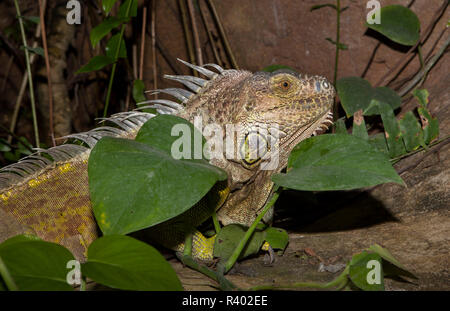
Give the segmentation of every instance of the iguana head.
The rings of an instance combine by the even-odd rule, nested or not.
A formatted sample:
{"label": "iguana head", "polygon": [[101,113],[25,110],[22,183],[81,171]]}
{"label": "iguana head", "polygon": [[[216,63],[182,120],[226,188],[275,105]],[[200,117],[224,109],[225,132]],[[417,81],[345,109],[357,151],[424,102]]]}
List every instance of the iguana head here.
{"label": "iguana head", "polygon": [[237,143],[239,147],[242,158],[241,164],[248,169],[263,168],[260,163],[263,158],[269,159],[277,151],[281,160],[279,166],[270,168],[277,171],[283,167],[291,150],[299,141],[310,136],[325,123],[329,122],[330,113],[335,93],[333,86],[324,77],[301,75],[289,70],[279,70],[272,73],[258,72],[249,77],[242,85],[239,96],[241,100],[241,108],[234,117],[233,122],[242,125],[244,129],[241,133]]}
{"label": "iguana head", "polygon": [[[219,71],[218,75],[204,66],[197,66],[182,62],[210,79],[184,76],[165,76],[184,84],[195,93],[177,89],[160,90],[183,100],[183,107],[175,113],[195,124],[194,117],[201,117],[203,124],[217,124],[221,127],[224,137],[228,135],[226,127],[231,125],[238,129],[232,139],[234,149],[230,158],[225,152],[228,146],[224,147],[223,157],[211,159],[211,163],[227,171],[229,178],[228,182],[231,192],[218,214],[223,224],[238,223],[249,225],[263,207],[272,190],[271,175],[281,170],[286,166],[289,154],[296,144],[330,125],[331,112],[335,91],[334,87],[324,77],[302,75],[289,70],[279,70],[271,73],[263,72],[253,73],[241,70],[224,70],[216,65],[210,65]],[[224,146],[227,138],[223,137]],[[174,103],[170,104],[175,108]]]}

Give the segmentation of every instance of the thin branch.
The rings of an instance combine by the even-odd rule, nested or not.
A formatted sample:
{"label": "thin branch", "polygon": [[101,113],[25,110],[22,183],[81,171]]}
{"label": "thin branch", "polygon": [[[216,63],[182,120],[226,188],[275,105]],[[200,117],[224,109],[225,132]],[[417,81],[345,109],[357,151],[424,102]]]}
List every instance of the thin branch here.
{"label": "thin branch", "polygon": [[194,8],[192,0],[187,0],[188,8],[192,26],[192,30],[194,42],[196,53],[197,65],[203,65],[203,59],[201,49],[197,25],[196,21]]}
{"label": "thin branch", "polygon": [[143,80],[143,73],[144,61],[145,41],[146,35],[145,37],[146,32],[145,31],[147,23],[147,8],[145,5],[143,9],[143,14],[142,18],[143,20],[141,36],[141,44],[140,55],[140,59],[139,66],[140,64],[139,71],[139,79],[142,80]]}
{"label": "thin branch", "polygon": [[[157,74],[156,53],[156,4],[156,0],[152,0],[151,22],[151,29],[152,49],[152,61],[153,81],[153,85],[154,89],[158,89],[157,82]],[[158,95],[156,91],[153,98],[158,99]]]}
{"label": "thin branch", "polygon": [[450,36],[449,36],[441,48],[436,54],[426,65],[405,87],[401,89],[398,93],[401,96],[403,96],[409,92],[421,79],[423,77],[427,74],[440,58],[445,52],[450,43]]}
{"label": "thin branch", "polygon": [[403,69],[406,64],[408,64],[415,55],[414,51],[415,51],[419,44],[424,44],[427,40],[437,22],[445,11],[448,5],[448,0],[445,0],[440,8],[436,12],[433,18],[431,23],[423,33],[423,34],[416,44],[409,50],[405,56],[400,59],[398,63],[381,78],[374,86],[380,86],[389,84]]}
{"label": "thin branch", "polygon": [[206,0],[208,4],[211,9],[213,16],[218,27],[220,34],[225,46],[225,48],[231,60],[232,65],[235,69],[239,69],[239,67],[236,61],[228,40],[224,29],[216,10],[215,6],[212,0]]}
{"label": "thin branch", "polygon": [[[191,63],[195,64],[195,56],[189,29],[187,19],[186,7],[184,2],[183,0],[179,0],[178,3],[179,3],[180,11],[182,19],[183,27],[185,35],[188,50],[189,58]],[[198,76],[198,75],[197,71],[193,70],[194,76]]]}
{"label": "thin branch", "polygon": [[211,31],[210,26],[206,18],[206,15],[202,6],[200,2],[199,3],[201,17],[205,27],[208,37],[214,56],[216,62],[219,66],[223,67],[222,62],[218,53],[216,45],[212,36],[212,32]]}
{"label": "thin branch", "polygon": [[31,103],[33,120],[33,124],[35,136],[35,142],[37,147],[39,148],[40,144],[38,128],[36,109],[33,84],[31,69],[30,57],[28,49],[25,47],[28,47],[26,39],[25,31],[18,3],[18,0],[14,0],[15,8],[16,6],[17,17],[19,21],[20,31],[21,31],[22,41],[25,48],[24,53],[25,51],[26,64],[28,77],[29,89]]}
{"label": "thin branch", "polygon": [[45,9],[44,5],[43,0],[39,0],[39,5],[40,23],[42,35],[41,36],[44,50],[46,70],[47,74],[48,89],[49,107],[49,129],[52,142],[54,147],[56,145],[54,137],[53,112],[53,99],[52,84],[50,64],[49,59],[47,42],[44,16],[45,14]]}
{"label": "thin branch", "polygon": [[[123,41],[123,35],[127,24],[123,23],[121,27],[121,30],[119,36],[119,42],[116,48],[113,67],[112,66],[112,70],[108,86],[107,95],[104,108],[103,117],[106,117],[110,99],[112,89],[112,85],[114,80],[115,73],[120,50],[121,44],[125,44],[121,41]],[[131,5],[134,1],[130,1],[127,8],[125,16],[129,17],[130,13]]]}

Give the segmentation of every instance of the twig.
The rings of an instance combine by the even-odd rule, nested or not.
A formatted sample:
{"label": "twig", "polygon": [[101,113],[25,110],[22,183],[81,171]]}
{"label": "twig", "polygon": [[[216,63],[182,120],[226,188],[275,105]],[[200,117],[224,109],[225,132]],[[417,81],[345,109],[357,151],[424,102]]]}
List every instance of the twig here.
{"label": "twig", "polygon": [[[195,56],[191,38],[187,21],[187,16],[185,4],[183,0],[179,0],[178,3],[179,3],[180,11],[182,19],[183,27],[187,44],[189,57],[191,63],[195,64]],[[194,76],[198,76],[198,75],[197,71],[193,70]]]}
{"label": "twig", "polygon": [[264,285],[252,287],[246,290],[256,291],[257,290],[273,290],[282,289],[305,288],[316,288],[327,289],[335,287],[338,291],[343,288],[348,284],[349,264],[340,275],[334,280],[328,283],[323,284],[319,283],[312,283],[300,282],[291,284],[269,285]]}
{"label": "twig", "polygon": [[137,79],[138,77],[138,68],[137,51],[137,46],[138,45],[134,44],[132,46],[132,54],[133,72],[133,79]]}
{"label": "twig", "polygon": [[[339,58],[340,44],[340,17],[341,9],[340,0],[336,0],[336,12],[337,16],[336,25],[336,44],[335,59],[335,63],[333,81],[333,85],[337,86],[336,85],[338,69]],[[334,123],[336,122],[339,117],[339,104],[337,100],[334,100],[333,115]],[[335,130],[334,126],[333,128],[333,132]]]}
{"label": "twig", "polygon": [[[114,79],[117,63],[121,45],[123,40],[123,36],[127,23],[123,23],[121,29],[119,36],[119,42],[116,48],[115,54],[114,61],[108,87],[104,110],[103,115],[103,117],[106,117],[110,99],[112,88],[112,86]],[[129,17],[132,1],[130,1],[127,8],[125,16]]]}
{"label": "twig", "polygon": [[41,36],[44,50],[46,70],[47,74],[48,89],[49,105],[49,127],[50,135],[52,140],[53,146],[57,146],[56,145],[54,137],[53,114],[53,99],[52,84],[50,64],[49,59],[47,42],[44,16],[45,14],[45,9],[44,5],[43,0],[39,0],[39,7],[40,21],[41,31],[42,35]]}
{"label": "twig", "polygon": [[[415,55],[415,53],[413,53],[420,44],[424,44],[428,38],[437,22],[445,11],[445,10],[448,5],[448,0],[445,0],[440,8],[436,12],[433,18],[431,24],[427,28],[423,34],[423,35],[418,41],[407,53],[398,63],[381,78],[378,82],[374,84],[375,87],[378,86],[386,85],[392,81],[403,69],[406,64],[410,62]],[[392,75],[391,79],[389,77]]]}
{"label": "twig", "polygon": [[202,6],[200,2],[199,3],[201,17],[205,27],[208,37],[214,56],[216,62],[219,66],[223,67],[222,63],[213,38],[212,35],[211,31],[210,26],[206,18],[206,15]]}
{"label": "twig", "polygon": [[22,41],[25,48],[24,53],[25,51],[26,64],[28,77],[29,89],[31,103],[33,120],[33,124],[35,136],[35,142],[38,149],[40,146],[38,127],[35,101],[33,83],[32,78],[30,58],[28,49],[25,47],[28,47],[26,39],[24,27],[18,3],[18,0],[14,0],[15,8],[16,6],[17,17],[19,21],[20,31],[21,31]]}
{"label": "twig", "polygon": [[200,44],[198,31],[196,23],[195,13],[192,0],[187,0],[189,14],[190,16],[192,26],[192,30],[195,48],[196,51],[197,65],[203,65],[203,59],[201,50],[201,46]]}
{"label": "twig", "polygon": [[[423,161],[426,156],[439,152],[442,147],[449,143],[450,143],[449,136],[445,138],[435,142],[434,144],[430,145],[430,147],[434,147],[437,146],[437,147],[431,150],[431,149],[424,154],[412,164],[397,171],[398,174],[400,175],[405,172],[416,167]],[[425,151],[425,149],[421,149],[420,151]],[[409,154],[409,156],[411,155],[413,154]]]}
{"label": "twig", "polygon": [[225,32],[222,24],[218,15],[214,4],[212,0],[206,0],[211,9],[214,18],[219,30],[221,36],[225,46],[225,48],[231,60],[232,65],[235,69],[239,69],[239,67],[235,59],[234,55],[232,51]]}
{"label": "twig", "polygon": [[450,36],[449,36],[441,48],[438,52],[426,65],[405,87],[401,89],[398,93],[400,96],[404,96],[406,94],[420,81],[423,76],[427,74],[440,58],[444,53],[450,43]]}
{"label": "twig", "polygon": [[[153,81],[153,86],[155,90],[158,88],[157,83],[157,74],[156,53],[156,26],[155,28],[156,22],[156,0],[152,0],[151,24],[151,29],[152,49],[152,61]],[[156,99],[158,98],[158,94],[159,93],[155,92],[154,97]]]}
{"label": "twig", "polygon": [[[395,158],[390,159],[391,163],[394,164],[405,158],[409,157],[417,153],[427,150],[422,147],[418,149],[402,155]],[[447,136],[434,142],[433,142],[428,145],[429,149],[430,148],[441,143],[445,141],[447,141],[444,145],[448,143],[449,141],[450,135]]]}
{"label": "twig", "polygon": [[[140,55],[140,59],[139,66],[140,64],[139,71],[139,79],[142,80],[143,80],[143,73],[144,61],[145,41],[146,35],[145,37],[146,32],[145,31],[147,23],[147,8],[145,5],[143,9],[143,13],[142,20],[143,18],[141,37],[141,44]],[[152,1],[155,2],[154,0]]]}

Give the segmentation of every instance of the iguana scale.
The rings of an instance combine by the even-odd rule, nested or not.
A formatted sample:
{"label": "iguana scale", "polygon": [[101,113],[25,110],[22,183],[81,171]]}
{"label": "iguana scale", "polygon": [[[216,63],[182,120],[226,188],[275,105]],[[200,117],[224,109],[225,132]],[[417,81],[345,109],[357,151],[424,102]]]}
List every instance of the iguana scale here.
{"label": "iguana scale", "polygon": [[[221,167],[228,173],[228,181],[213,188],[205,199],[177,218],[193,228],[204,222],[204,209],[218,208],[218,218],[224,225],[235,223],[250,225],[264,206],[273,191],[273,184],[270,178],[273,173],[279,172],[286,166],[289,153],[300,141],[328,127],[331,123],[331,108],[335,94],[333,86],[323,77],[302,75],[286,70],[280,70],[272,73],[262,72],[253,73],[242,70],[225,70],[214,64],[196,66],[180,60],[186,65],[204,75],[206,79],[189,76],[164,76],[169,79],[183,83],[189,90],[178,88],[161,89],[153,92],[174,96],[178,101],[163,99],[148,100],[141,109],[152,108],[161,114],[172,114],[193,122],[195,116],[201,116],[206,123],[214,122],[222,126],[229,124],[238,124],[244,127],[244,136],[236,138],[238,146],[244,146],[251,153],[252,129],[256,126],[269,126],[269,133],[274,130],[269,125],[277,125],[279,164],[271,170],[261,170],[261,159],[250,157],[239,160],[211,159],[211,164]],[[34,234],[45,240],[62,244],[71,250],[78,259],[84,260],[88,246],[99,234],[91,208],[88,181],[88,160],[90,151],[101,137],[112,136],[133,139],[141,125],[156,115],[138,110],[116,114],[102,121],[116,126],[101,126],[90,131],[66,136],[84,142],[86,146],[70,143],[42,150],[0,170],[0,242],[12,236],[23,233]],[[157,242],[176,250],[182,250],[186,231],[177,231],[166,225],[162,224],[155,227]],[[194,235],[193,256],[202,259],[211,259],[213,238],[209,240],[196,231]],[[273,214],[268,212],[263,221],[270,222]]]}

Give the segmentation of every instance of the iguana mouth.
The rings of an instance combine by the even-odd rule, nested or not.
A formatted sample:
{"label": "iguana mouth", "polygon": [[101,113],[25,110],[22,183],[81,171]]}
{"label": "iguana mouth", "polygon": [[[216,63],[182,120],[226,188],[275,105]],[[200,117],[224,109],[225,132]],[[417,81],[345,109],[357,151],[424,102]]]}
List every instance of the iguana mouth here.
{"label": "iguana mouth", "polygon": [[309,126],[300,128],[296,131],[285,141],[280,144],[281,149],[289,151],[294,148],[296,144],[303,140],[312,136],[316,136],[321,134],[327,131],[329,127],[333,124],[333,114],[331,110],[329,110],[323,115],[313,123]]}

